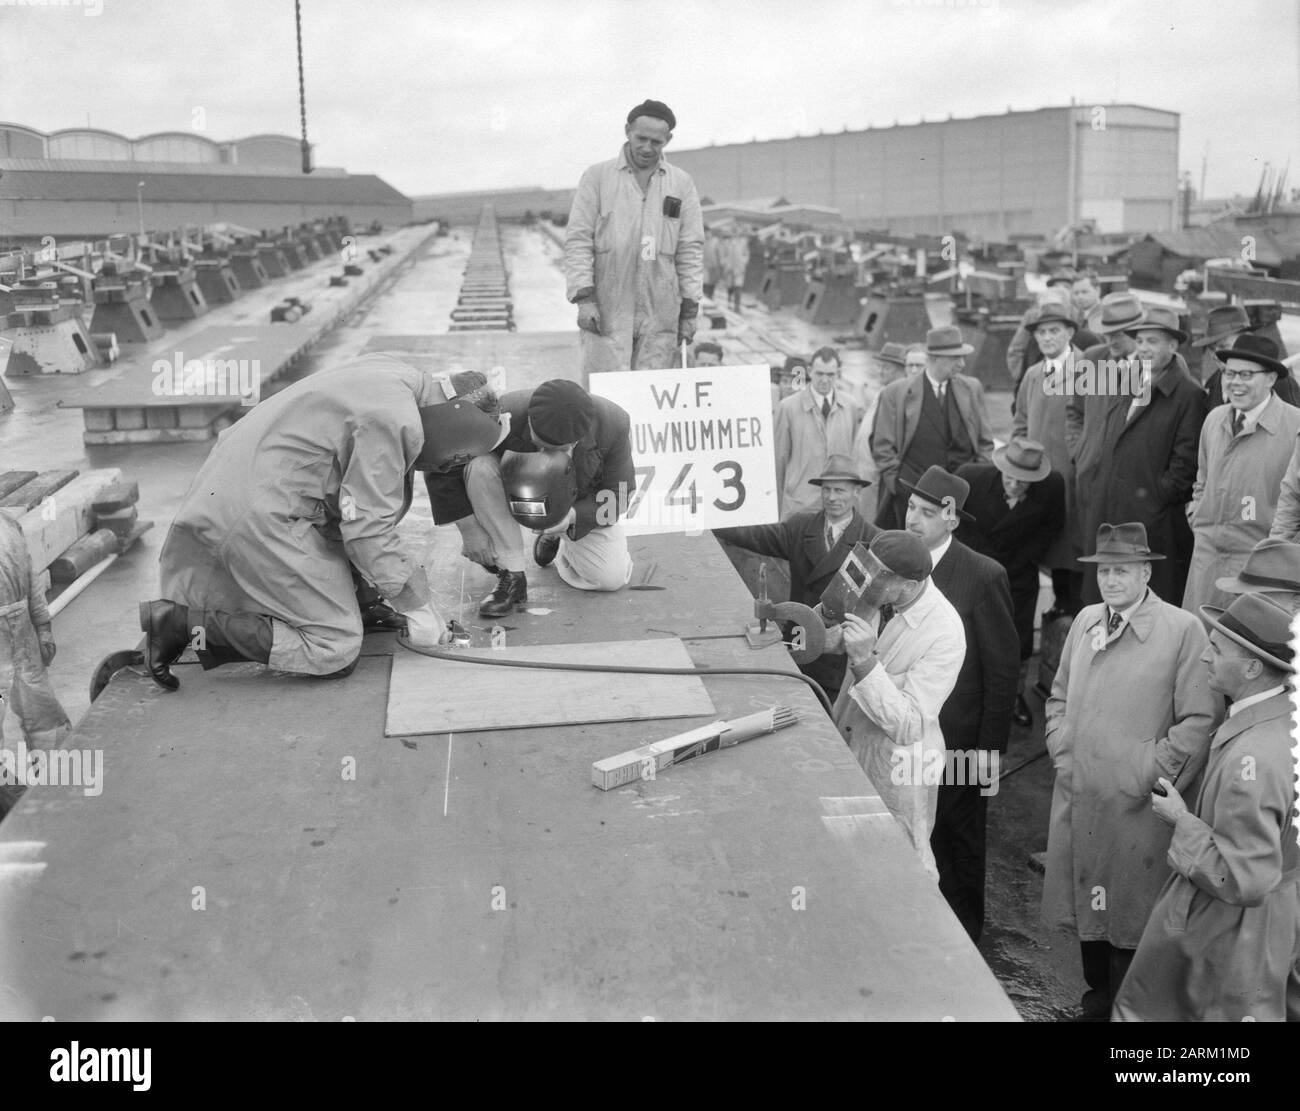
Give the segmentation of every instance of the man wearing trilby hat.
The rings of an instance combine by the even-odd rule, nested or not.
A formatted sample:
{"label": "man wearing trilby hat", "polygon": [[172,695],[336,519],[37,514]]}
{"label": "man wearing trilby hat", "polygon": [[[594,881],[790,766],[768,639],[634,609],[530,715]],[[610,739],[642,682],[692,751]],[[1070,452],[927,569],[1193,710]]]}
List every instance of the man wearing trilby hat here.
{"label": "man wearing trilby hat", "polygon": [[[1242,305],[1230,304],[1215,307],[1207,313],[1206,334],[1191,343],[1192,348],[1204,349],[1202,373],[1210,372],[1206,380],[1206,391],[1210,407],[1215,408],[1228,400],[1222,374],[1223,366],[1217,349],[1234,347],[1237,339],[1256,330]],[[1290,376],[1278,378],[1273,385],[1273,391],[1281,400],[1300,408],[1300,392]]]}
{"label": "man wearing trilby hat", "polygon": [[[1011,438],[1032,440],[1046,446],[1052,470],[1062,476],[1068,490],[1073,485],[1074,465],[1067,432],[1067,407],[1076,390],[1076,362],[1083,354],[1073,341],[1078,328],[1075,318],[1065,306],[1048,304],[1040,308],[1028,326],[1042,357],[1027,369],[1018,390]],[[1082,577],[1075,558],[1083,551],[1077,531],[1062,528],[1053,539],[1042,559],[1051,573],[1056,608],[1072,616],[1080,608]]]}
{"label": "man wearing trilby hat", "polygon": [[983,388],[977,379],[960,373],[974,348],[965,342],[958,327],[944,327],[930,330],[926,338],[927,363],[924,372],[892,383],[881,391],[869,445],[879,470],[881,487],[876,523],[883,528],[903,528],[910,494],[899,486],[900,480],[913,483],[933,464],[951,472],[966,462],[988,462],[993,449]]}
{"label": "man wearing trilby hat", "polygon": [[[1154,566],[1150,587],[1164,601],[1181,604],[1193,543],[1185,511],[1195,481],[1200,433],[1208,408],[1204,392],[1190,376],[1176,346],[1187,338],[1173,310],[1149,305],[1141,320],[1127,330],[1136,341],[1135,357],[1149,367],[1150,381],[1124,395],[1112,398],[1106,410],[1105,428],[1094,486],[1096,495],[1084,535],[1091,535],[1103,521],[1142,522],[1153,548],[1164,558]],[[1084,576],[1084,602],[1095,603],[1100,598],[1094,578]]]}
{"label": "man wearing trilby hat", "polygon": [[1032,726],[1032,716],[1022,693],[1026,669],[1033,652],[1035,609],[1040,590],[1039,566],[1065,521],[1065,482],[1053,469],[1044,445],[1031,440],[1015,440],[994,452],[993,464],[966,464],[956,474],[971,486],[965,507],[973,520],[961,524],[955,535],[959,541],[1000,563],[1007,572],[1019,645],[1020,675],[1013,721],[1022,728]]}
{"label": "man wearing trilby hat", "polygon": [[1149,795],[1160,777],[1186,786],[1203,767],[1212,731],[1223,715],[1222,699],[1210,688],[1200,657],[1209,640],[1197,617],[1159,598],[1149,587],[1153,564],[1165,558],[1149,548],[1144,527],[1137,522],[1099,527],[1095,554],[1080,560],[1094,565],[1104,603],[1085,607],[1071,625],[1046,708],[1045,743],[1056,767],[1043,893],[1044,924],[1065,927],[1078,937],[1088,990],[1082,1000],[1083,1018],[1105,1018],[1169,869],[1164,861],[1170,834],[1150,809]]}
{"label": "man wearing trilby hat", "polygon": [[1300,432],[1300,410],[1284,402],[1272,392],[1275,381],[1288,378],[1288,368],[1276,358],[1277,348],[1271,339],[1246,333],[1238,336],[1231,348],[1221,348],[1215,353],[1222,361],[1228,404],[1212,409],[1201,430],[1198,471],[1188,512],[1195,543],[1187,586],[1182,601],[1184,608],[1195,613],[1202,604],[1225,604],[1230,599],[1213,585],[1216,578],[1236,573],[1257,543],[1266,537],[1272,524],[1281,484]]}
{"label": "man wearing trilby hat", "polygon": [[1296,795],[1291,726],[1294,661],[1290,614],[1261,594],[1243,594],[1228,607],[1202,606],[1199,611],[1211,627],[1209,645],[1202,657],[1212,688],[1231,700],[1227,718],[1214,735],[1193,813],[1169,778],[1162,775],[1150,799],[1151,810],[1173,831],[1166,859],[1173,870],[1153,910],[1114,1007],[1116,1020],[1195,1021],[1280,1021],[1300,1019],[1300,1000],[1292,970],[1300,954],[1300,853],[1294,815]]}
{"label": "man wearing trilby hat", "polygon": [[1293,614],[1300,613],[1300,545],[1271,537],[1259,542],[1248,556],[1244,565],[1236,574],[1217,579],[1215,583],[1218,590],[1234,595],[1245,593],[1262,593]]}

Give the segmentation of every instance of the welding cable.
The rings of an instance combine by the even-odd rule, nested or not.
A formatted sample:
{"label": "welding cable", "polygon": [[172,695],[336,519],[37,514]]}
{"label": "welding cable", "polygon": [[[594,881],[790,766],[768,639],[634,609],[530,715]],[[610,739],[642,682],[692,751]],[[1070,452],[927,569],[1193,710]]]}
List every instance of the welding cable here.
{"label": "welding cable", "polygon": [[764,675],[801,680],[809,686],[829,716],[833,718],[831,703],[823,690],[809,677],[799,672],[791,673],[775,669],[757,668],[719,668],[707,667],[685,668],[644,667],[584,664],[573,664],[486,658],[482,656],[468,656],[457,650],[417,647],[410,642],[404,631],[397,631],[397,642],[408,650],[428,657],[463,663],[476,663],[494,666],[551,670],[688,676],[753,675]]}

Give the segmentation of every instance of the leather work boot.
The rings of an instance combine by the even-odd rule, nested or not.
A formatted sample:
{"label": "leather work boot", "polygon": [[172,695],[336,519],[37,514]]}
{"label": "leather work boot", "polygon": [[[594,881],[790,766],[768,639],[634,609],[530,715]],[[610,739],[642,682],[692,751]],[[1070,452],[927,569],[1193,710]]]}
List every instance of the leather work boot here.
{"label": "leather work boot", "polygon": [[190,638],[188,609],[169,600],[155,600],[139,604],[140,627],[146,634],[145,662],[154,681],[165,690],[174,691],[179,688],[179,681],[168,669],[184,651]]}
{"label": "leather work boot", "polygon": [[362,605],[360,609],[364,633],[394,631],[408,628],[408,618],[394,609],[381,599],[367,605]]}
{"label": "leather work boot", "polygon": [[536,539],[533,549],[534,559],[538,566],[544,568],[550,565],[554,560],[558,551],[561,537],[557,535],[543,535]]}
{"label": "leather work boot", "polygon": [[499,573],[497,585],[493,592],[482,601],[479,608],[480,615],[494,617],[508,615],[527,602],[527,585],[525,572],[515,572],[504,570]]}

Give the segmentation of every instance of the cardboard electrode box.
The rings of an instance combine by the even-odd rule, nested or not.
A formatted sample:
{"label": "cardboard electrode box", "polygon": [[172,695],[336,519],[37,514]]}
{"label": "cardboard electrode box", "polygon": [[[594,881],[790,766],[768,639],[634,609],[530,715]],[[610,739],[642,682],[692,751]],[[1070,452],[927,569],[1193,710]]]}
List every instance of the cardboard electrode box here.
{"label": "cardboard electrode box", "polygon": [[592,766],[592,784],[603,790],[609,790],[643,778],[649,778],[676,762],[682,749],[717,738],[727,727],[727,723],[719,721],[679,735],[648,744],[632,750],[594,762]]}

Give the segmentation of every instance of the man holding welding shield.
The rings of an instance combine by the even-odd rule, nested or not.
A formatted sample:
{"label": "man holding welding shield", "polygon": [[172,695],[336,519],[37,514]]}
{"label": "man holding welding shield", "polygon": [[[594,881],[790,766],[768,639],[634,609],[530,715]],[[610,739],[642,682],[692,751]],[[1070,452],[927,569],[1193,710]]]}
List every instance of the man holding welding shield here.
{"label": "man holding welding shield", "polygon": [[480,615],[497,618],[513,612],[528,602],[523,526],[534,532],[533,558],[539,568],[555,563],[560,577],[576,590],[617,591],[629,582],[632,566],[625,533],[617,522],[635,488],[628,413],[612,401],[591,395],[575,382],[555,378],[531,390],[512,391],[501,398],[502,417],[509,416],[510,431],[495,451],[478,457],[459,471],[425,476],[436,524],[455,522],[462,536],[462,554],[498,577],[497,587],[479,604]]}
{"label": "man holding welding shield", "polygon": [[903,531],[878,532],[867,548],[859,544],[846,560],[841,577],[824,592],[820,611],[829,627],[827,649],[835,652],[841,639],[850,667],[834,709],[834,720],[873,785],[910,840],[925,869],[937,882],[939,874],[930,842],[945,766],[945,746],[938,715],[954,686],[964,658],[965,638],[961,617],[931,581],[932,563],[926,545],[919,537]]}

